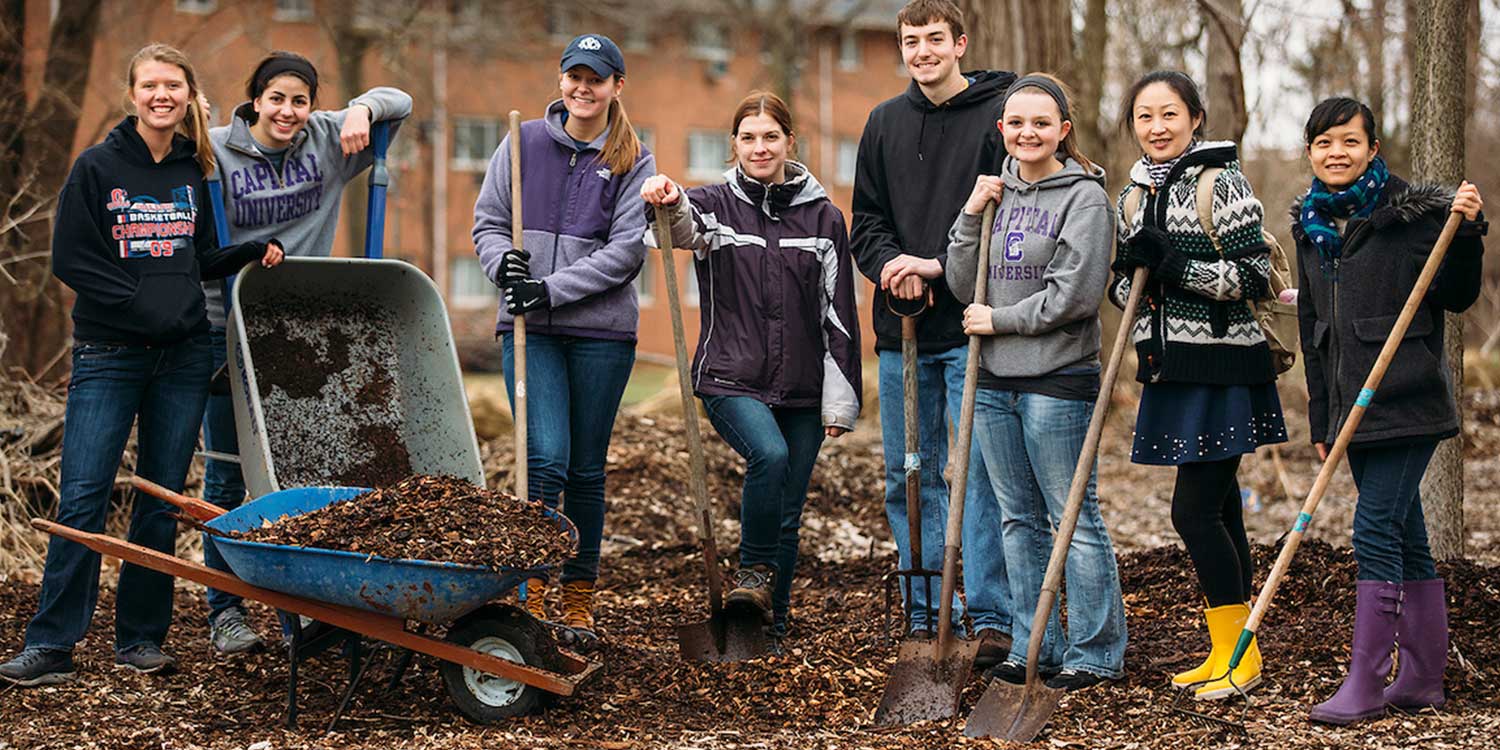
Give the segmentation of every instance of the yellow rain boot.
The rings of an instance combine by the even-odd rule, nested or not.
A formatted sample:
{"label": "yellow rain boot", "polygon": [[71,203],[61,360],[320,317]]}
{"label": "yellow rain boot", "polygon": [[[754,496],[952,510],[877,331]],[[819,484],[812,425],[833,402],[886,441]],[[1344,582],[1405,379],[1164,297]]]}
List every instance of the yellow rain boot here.
{"label": "yellow rain boot", "polygon": [[1211,656],[1212,665],[1210,677],[1226,676],[1197,688],[1193,697],[1198,700],[1216,700],[1237,694],[1236,686],[1247,693],[1261,682],[1262,659],[1256,639],[1252,638],[1248,648],[1232,675],[1234,685],[1225,673],[1250,612],[1248,605],[1238,604],[1212,608],[1205,611],[1212,643]]}
{"label": "yellow rain boot", "polygon": [[538,620],[547,621],[548,617],[545,604],[546,580],[539,578],[527,578],[524,587],[524,593],[520,594],[521,598],[519,603],[526,612]]}

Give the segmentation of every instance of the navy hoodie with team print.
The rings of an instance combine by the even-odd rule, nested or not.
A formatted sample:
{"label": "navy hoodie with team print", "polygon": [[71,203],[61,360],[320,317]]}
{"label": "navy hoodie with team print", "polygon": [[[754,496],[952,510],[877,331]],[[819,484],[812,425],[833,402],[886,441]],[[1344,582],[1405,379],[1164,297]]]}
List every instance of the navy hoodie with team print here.
{"label": "navy hoodie with team print", "polygon": [[169,153],[157,163],[136,129],[136,118],[130,115],[117,125],[102,142],[85,150],[75,162],[59,197],[52,247],[52,272],[78,295],[72,313],[77,341],[131,345],[168,345],[209,329],[201,280],[225,277],[264,255],[264,242],[218,248],[202,172],[195,158],[194,141],[175,135]]}

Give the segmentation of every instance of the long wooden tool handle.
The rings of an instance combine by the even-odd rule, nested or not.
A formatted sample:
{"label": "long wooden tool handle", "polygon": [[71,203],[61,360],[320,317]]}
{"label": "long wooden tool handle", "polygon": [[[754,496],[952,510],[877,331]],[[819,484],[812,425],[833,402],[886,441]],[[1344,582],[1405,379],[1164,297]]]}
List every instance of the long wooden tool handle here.
{"label": "long wooden tool handle", "polygon": [[1346,454],[1347,449],[1412,320],[1419,309],[1463,218],[1461,213],[1454,212],[1449,217],[1385,342],[1350,412],[1324,462],[1265,584],[1262,589],[1231,657],[1229,668],[1233,669],[1239,665],[1266,612],[1269,608],[1334,473]]}
{"label": "long wooden tool handle", "polygon": [[492,674],[508,678],[560,695],[572,695],[579,678],[570,679],[456,644],[407,631],[401,619],[340,605],[315,601],[254,586],[235,576],[167,554],[100,534],[86,532],[38,518],[31,521],[33,527],[46,533],[78,543],[96,552],[176,577],[194,581],[218,590],[263,602],[279,609],[302,615],[373,638]]}
{"label": "long wooden tool handle", "polygon": [[[514,403],[513,417],[515,448],[515,495],[530,500],[528,453],[526,334],[525,316],[524,313],[513,315]],[[517,252],[523,249],[521,157],[521,115],[516,109],[509,112],[509,135],[512,215],[512,245]]]}
{"label": "long wooden tool handle", "polygon": [[[958,429],[950,461],[954,467],[948,504],[948,516],[945,538],[938,630],[938,647],[941,654],[952,636],[952,601],[956,587],[956,572],[960,554],[975,404],[977,393],[977,381],[982,336],[972,335],[969,339]],[[986,304],[992,231],[1000,195],[985,206],[981,221],[974,299],[974,304]]]}
{"label": "long wooden tool handle", "polygon": [[224,509],[206,501],[181,494],[139,476],[132,476],[131,485],[137,490],[175,506],[196,520],[204,522],[209,521],[225,513]]}
{"label": "long wooden tool handle", "polygon": [[1124,352],[1129,347],[1135,316],[1150,271],[1140,266],[1132,273],[1130,290],[1095,402],[1088,431],[1077,462],[1062,517],[1058,526],[1032,623],[1027,655],[1027,682],[1034,682],[1037,678],[1038,661],[1044,633],[1064,575],[1066,561],[1093,469],[1103,431],[1110,409],[1113,388],[1117,380]]}
{"label": "long wooden tool handle", "polygon": [[[696,408],[693,397],[683,319],[679,297],[679,290],[673,253],[670,216],[668,207],[657,205],[654,211],[656,244],[660,247],[666,284],[667,304],[670,313],[682,410],[690,457],[691,471],[691,488],[699,517],[699,532],[704,552],[704,559],[709,588],[711,612],[718,613],[722,608],[722,582],[714,531],[714,520],[706,483],[706,463]],[[679,187],[679,200],[688,200]]]}

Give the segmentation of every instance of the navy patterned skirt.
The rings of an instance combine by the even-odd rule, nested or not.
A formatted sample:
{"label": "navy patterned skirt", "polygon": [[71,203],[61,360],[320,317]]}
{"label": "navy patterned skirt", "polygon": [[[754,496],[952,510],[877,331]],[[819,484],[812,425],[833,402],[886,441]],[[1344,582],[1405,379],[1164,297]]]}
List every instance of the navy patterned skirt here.
{"label": "navy patterned skirt", "polygon": [[1216,385],[1181,383],[1149,383],[1144,385],[1139,406],[1132,453],[1133,463],[1153,465],[1178,465],[1186,463],[1215,461],[1255,451],[1258,446],[1286,442],[1287,435],[1275,382],[1258,385]]}

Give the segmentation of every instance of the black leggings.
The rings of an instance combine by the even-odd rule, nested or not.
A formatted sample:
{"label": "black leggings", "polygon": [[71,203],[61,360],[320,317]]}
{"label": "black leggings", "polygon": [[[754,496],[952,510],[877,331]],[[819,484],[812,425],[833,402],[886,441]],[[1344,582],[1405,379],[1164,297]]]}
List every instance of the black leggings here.
{"label": "black leggings", "polygon": [[1183,541],[1193,562],[1201,587],[1210,607],[1247,603],[1252,592],[1253,565],[1243,521],[1240,490],[1236,477],[1240,456],[1218,461],[1182,464],[1178,468],[1172,501],[1172,520],[1174,528]]}

